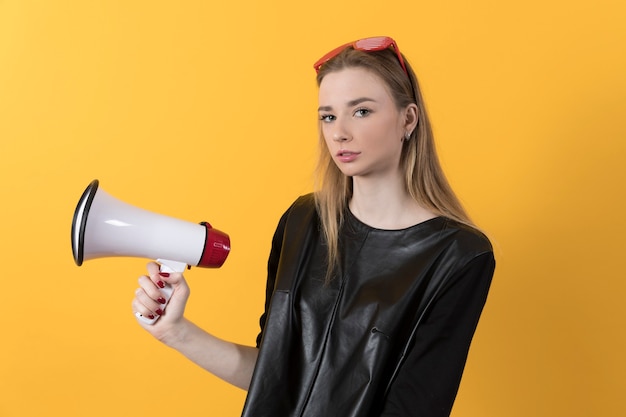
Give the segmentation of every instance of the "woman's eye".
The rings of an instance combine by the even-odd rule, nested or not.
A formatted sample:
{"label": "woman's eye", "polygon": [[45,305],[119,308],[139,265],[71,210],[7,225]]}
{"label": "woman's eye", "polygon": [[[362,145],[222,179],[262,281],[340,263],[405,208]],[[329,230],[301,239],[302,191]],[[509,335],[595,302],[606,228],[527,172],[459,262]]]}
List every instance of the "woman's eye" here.
{"label": "woman's eye", "polygon": [[357,109],[355,112],[355,116],[360,117],[366,117],[370,112],[370,110],[369,109],[361,108],[362,109]]}
{"label": "woman's eye", "polygon": [[327,123],[332,121],[335,120],[335,116],[331,115],[320,115],[320,120]]}

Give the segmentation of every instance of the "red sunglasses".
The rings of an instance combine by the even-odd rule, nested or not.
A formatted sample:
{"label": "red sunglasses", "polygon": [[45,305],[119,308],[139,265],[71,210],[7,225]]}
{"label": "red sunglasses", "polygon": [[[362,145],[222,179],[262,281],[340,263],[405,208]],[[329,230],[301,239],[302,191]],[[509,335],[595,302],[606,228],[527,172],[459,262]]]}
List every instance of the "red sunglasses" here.
{"label": "red sunglasses", "polygon": [[340,54],[345,49],[349,47],[353,47],[353,49],[366,52],[380,51],[388,48],[392,46],[396,53],[399,61],[405,73],[408,77],[408,72],[399,49],[396,43],[391,37],[373,37],[362,39],[342,45],[325,54],[323,57],[316,61],[313,67],[318,72],[323,64]]}

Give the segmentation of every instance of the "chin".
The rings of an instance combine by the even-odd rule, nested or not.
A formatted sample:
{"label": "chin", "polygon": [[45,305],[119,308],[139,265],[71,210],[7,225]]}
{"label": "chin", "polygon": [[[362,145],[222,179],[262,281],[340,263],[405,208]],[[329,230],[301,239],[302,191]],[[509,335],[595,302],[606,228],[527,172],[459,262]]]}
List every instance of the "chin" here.
{"label": "chin", "polygon": [[355,170],[345,169],[340,169],[340,170],[342,173],[344,175],[351,178],[359,175]]}

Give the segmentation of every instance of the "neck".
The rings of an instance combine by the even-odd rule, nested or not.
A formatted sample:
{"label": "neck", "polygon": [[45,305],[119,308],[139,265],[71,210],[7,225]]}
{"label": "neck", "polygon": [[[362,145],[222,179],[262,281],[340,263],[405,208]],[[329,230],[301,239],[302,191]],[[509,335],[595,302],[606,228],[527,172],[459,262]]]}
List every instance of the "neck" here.
{"label": "neck", "polygon": [[419,204],[409,195],[399,174],[397,179],[391,180],[357,177],[353,177],[353,194],[349,203],[349,207],[354,216],[364,223],[376,228],[392,230],[407,228],[437,216]]}

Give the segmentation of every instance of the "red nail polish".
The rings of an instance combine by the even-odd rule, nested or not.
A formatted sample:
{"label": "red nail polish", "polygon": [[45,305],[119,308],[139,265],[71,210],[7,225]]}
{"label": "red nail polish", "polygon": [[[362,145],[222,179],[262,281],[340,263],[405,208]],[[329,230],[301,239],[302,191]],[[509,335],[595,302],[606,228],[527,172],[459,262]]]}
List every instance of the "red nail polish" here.
{"label": "red nail polish", "polygon": [[166,302],[166,301],[163,297],[159,297],[157,301],[161,304],[165,304]]}
{"label": "red nail polish", "polygon": [[163,311],[159,308],[158,307],[155,311],[159,316],[163,315]]}
{"label": "red nail polish", "polygon": [[147,316],[149,317],[148,318],[152,320],[153,318],[154,320],[155,316],[151,314]]}
{"label": "red nail polish", "polygon": [[165,283],[162,281],[158,281],[157,284],[160,288],[164,288],[165,287]]}
{"label": "red nail polish", "polygon": [[163,272],[159,272],[159,275],[163,277],[169,277],[170,275],[169,273]]}

